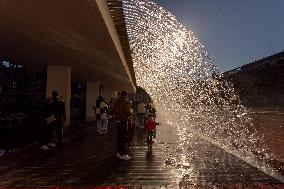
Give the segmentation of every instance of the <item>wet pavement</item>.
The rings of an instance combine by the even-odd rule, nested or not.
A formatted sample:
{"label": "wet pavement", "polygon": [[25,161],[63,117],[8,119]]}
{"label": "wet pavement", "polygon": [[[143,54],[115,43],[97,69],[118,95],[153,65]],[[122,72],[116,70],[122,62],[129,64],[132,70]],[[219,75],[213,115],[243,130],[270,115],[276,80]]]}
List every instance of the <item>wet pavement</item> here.
{"label": "wet pavement", "polygon": [[70,185],[98,185],[121,184],[128,184],[166,185],[174,182],[175,175],[171,173],[171,169],[164,167],[164,158],[162,153],[158,146],[153,148],[152,154],[147,153],[147,146],[145,140],[146,131],[137,129],[134,146],[131,152],[133,159],[129,161],[118,160],[116,157],[116,133],[115,124],[111,123],[108,135],[98,135],[94,127],[69,128],[66,141],[61,151],[54,149],[47,151],[41,151],[38,145],[34,145],[21,150],[9,155],[0,158],[0,186],[10,187],[39,186]]}
{"label": "wet pavement", "polygon": [[[161,144],[155,142],[152,152],[148,152],[146,141],[145,143],[146,132],[138,128],[135,136],[134,145],[130,152],[133,158],[129,161],[118,160],[115,155],[116,153],[116,131],[114,123],[110,123],[108,135],[98,135],[94,127],[90,126],[69,128],[65,136],[64,146],[60,152],[55,148],[49,151],[41,151],[38,145],[32,145],[8,155],[0,157],[0,187],[41,187],[62,185],[67,186],[114,185],[157,186],[165,186],[167,185],[176,186],[177,169],[165,166],[165,159],[164,150]],[[191,138],[192,146],[189,150],[191,155],[188,160],[191,170],[190,174],[185,176],[186,180],[183,184],[182,188],[190,186],[221,186],[225,186],[229,188],[231,186],[263,186],[279,188],[284,187],[279,181],[262,172],[234,156],[215,146],[207,142],[197,138]]]}

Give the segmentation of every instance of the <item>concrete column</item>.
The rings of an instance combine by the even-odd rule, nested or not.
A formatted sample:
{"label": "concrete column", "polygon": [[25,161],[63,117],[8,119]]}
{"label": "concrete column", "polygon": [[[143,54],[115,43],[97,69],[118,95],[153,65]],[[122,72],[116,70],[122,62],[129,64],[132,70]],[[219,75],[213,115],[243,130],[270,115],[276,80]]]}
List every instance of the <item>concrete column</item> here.
{"label": "concrete column", "polygon": [[86,120],[89,121],[90,121],[94,120],[95,116],[95,112],[94,111],[93,106],[95,106],[96,101],[99,95],[100,95],[99,86],[99,81],[88,81],[87,83],[86,100]]}
{"label": "concrete column", "polygon": [[112,99],[110,98],[117,98],[117,91],[113,90],[109,88],[106,88],[102,89],[102,95],[105,99],[107,103],[108,102]]}
{"label": "concrete column", "polygon": [[48,66],[47,71],[47,80],[46,95],[47,97],[51,97],[52,91],[56,90],[58,93],[60,98],[61,95],[64,101],[65,101],[66,119],[66,125],[68,126],[70,123],[70,109],[71,89],[71,69],[70,67],[52,66]]}

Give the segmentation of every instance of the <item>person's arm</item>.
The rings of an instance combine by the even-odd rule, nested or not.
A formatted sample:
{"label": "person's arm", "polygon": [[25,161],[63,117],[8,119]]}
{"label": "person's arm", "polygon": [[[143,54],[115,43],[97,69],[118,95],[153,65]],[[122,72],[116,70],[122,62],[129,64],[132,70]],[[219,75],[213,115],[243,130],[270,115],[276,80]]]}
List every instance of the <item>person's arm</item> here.
{"label": "person's arm", "polygon": [[160,125],[162,123],[154,122],[155,125]]}

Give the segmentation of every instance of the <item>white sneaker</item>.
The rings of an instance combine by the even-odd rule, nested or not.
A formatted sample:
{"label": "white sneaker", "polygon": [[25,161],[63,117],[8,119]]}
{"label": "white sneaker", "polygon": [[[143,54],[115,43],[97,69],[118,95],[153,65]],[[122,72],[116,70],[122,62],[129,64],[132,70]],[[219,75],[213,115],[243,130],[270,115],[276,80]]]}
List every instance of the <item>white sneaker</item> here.
{"label": "white sneaker", "polygon": [[48,143],[47,146],[50,147],[55,147],[57,146],[53,143]]}
{"label": "white sneaker", "polygon": [[130,156],[125,154],[126,155],[120,156],[120,159],[125,160],[130,160],[132,158]]}
{"label": "white sneaker", "polygon": [[49,149],[47,145],[43,145],[42,147],[41,145],[41,149],[45,151],[48,150],[49,150]]}

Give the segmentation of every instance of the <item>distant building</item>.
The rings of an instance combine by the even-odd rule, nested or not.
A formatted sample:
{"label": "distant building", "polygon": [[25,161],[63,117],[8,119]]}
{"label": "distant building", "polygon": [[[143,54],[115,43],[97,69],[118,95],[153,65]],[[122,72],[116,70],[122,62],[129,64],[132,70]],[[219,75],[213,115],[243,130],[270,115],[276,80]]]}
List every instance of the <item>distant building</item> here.
{"label": "distant building", "polygon": [[234,87],[239,95],[241,100],[243,104],[249,107],[284,107],[284,51],[273,55],[256,61],[224,73],[224,78],[232,83],[233,83]]}
{"label": "distant building", "polygon": [[[35,69],[25,66],[15,65],[9,62],[4,63],[0,61],[0,112],[5,112],[5,110],[1,109],[1,105],[3,101],[10,106],[9,110],[13,112],[20,112],[25,114],[32,115],[39,112],[39,108],[42,106],[45,101],[46,97],[47,73],[45,68]],[[82,80],[78,80],[73,78],[71,82],[71,90],[72,92],[70,106],[71,112],[71,116],[70,114],[72,120],[85,120],[86,97],[87,85],[86,81]]]}
{"label": "distant building", "polygon": [[[13,112],[21,112],[27,114],[32,114],[37,112],[39,105],[43,104],[45,98],[46,78],[46,73],[38,69],[33,69],[24,67],[19,65],[15,65],[10,63],[6,63],[0,62],[0,104],[4,103],[9,105],[12,108],[8,108]],[[0,108],[0,112],[5,112],[6,110]]]}

